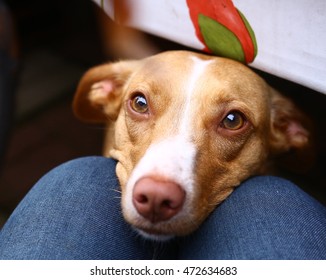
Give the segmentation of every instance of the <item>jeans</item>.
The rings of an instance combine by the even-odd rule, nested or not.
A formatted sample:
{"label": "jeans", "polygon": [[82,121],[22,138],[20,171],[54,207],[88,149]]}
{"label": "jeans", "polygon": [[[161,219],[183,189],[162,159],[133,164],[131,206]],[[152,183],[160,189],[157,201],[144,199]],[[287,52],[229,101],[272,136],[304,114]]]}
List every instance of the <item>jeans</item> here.
{"label": "jeans", "polygon": [[121,214],[119,186],[115,173],[116,161],[101,157],[87,157],[68,162],[54,169],[40,179],[14,211],[0,233],[0,259],[205,259],[326,259],[326,208],[290,182],[280,178],[268,176],[253,177],[242,183],[206,220],[193,234],[185,237],[179,237],[167,243],[161,243],[143,239],[125,222]]}

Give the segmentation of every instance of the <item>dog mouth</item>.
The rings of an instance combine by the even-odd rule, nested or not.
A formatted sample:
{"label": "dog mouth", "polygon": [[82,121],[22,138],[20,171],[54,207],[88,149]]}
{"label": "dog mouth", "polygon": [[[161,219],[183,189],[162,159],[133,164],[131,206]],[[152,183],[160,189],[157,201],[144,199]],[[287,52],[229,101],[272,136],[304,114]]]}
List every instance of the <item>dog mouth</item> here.
{"label": "dog mouth", "polygon": [[133,219],[128,221],[132,229],[134,230],[146,239],[154,240],[159,241],[167,241],[172,239],[176,237],[179,237],[187,235],[194,231],[198,227],[193,224],[193,219],[189,219],[183,215],[177,219],[173,219],[168,221],[164,221],[157,223],[152,223],[140,217],[137,219]]}
{"label": "dog mouth", "polygon": [[134,228],[140,235],[147,239],[149,239],[155,241],[162,241],[162,242],[170,240],[174,238],[175,236],[176,235],[163,233],[161,231],[154,229],[135,228]]}

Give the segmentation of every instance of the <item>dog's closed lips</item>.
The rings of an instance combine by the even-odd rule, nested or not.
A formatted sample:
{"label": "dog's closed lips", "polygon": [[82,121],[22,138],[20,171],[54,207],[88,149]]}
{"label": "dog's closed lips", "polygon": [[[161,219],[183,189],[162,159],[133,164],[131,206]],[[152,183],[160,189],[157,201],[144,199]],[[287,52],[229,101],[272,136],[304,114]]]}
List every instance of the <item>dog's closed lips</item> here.
{"label": "dog's closed lips", "polygon": [[145,237],[163,240],[174,236],[188,234],[195,230],[214,209],[220,203],[230,195],[235,187],[250,176],[268,173],[275,164],[285,156],[290,159],[293,155],[296,163],[309,153],[311,136],[305,118],[291,101],[266,84],[266,82],[245,66],[232,60],[182,51],[176,51],[159,54],[139,61],[123,61],[99,66],[89,70],[80,81],[74,100],[74,110],[77,116],[85,121],[103,123],[107,124],[107,131],[104,148],[104,155],[118,160],[116,172],[120,182],[122,194],[122,209],[124,217],[133,227]]}

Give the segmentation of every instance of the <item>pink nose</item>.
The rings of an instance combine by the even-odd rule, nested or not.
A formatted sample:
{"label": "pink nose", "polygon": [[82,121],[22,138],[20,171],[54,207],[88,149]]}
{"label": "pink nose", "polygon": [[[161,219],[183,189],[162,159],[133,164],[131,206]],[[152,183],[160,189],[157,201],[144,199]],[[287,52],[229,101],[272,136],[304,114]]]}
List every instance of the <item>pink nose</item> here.
{"label": "pink nose", "polygon": [[177,214],[182,208],[184,201],[185,197],[185,193],[181,187],[177,184],[173,182],[169,181],[165,181],[159,180],[149,177],[142,178],[135,184],[133,194],[133,203],[138,213],[146,219],[154,223],[168,220]]}

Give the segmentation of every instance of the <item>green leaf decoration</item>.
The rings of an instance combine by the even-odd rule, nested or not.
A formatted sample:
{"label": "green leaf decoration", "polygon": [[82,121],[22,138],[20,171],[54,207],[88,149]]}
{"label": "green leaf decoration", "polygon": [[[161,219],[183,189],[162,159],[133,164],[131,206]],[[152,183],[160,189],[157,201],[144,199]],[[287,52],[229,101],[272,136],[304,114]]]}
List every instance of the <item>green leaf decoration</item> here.
{"label": "green leaf decoration", "polygon": [[245,25],[247,30],[248,30],[250,36],[254,46],[254,57],[256,57],[258,50],[257,42],[256,39],[255,34],[249,23],[245,17],[241,12],[241,11],[237,9],[237,10]]}
{"label": "green leaf decoration", "polygon": [[243,50],[240,42],[236,36],[227,28],[216,21],[202,14],[199,14],[198,19],[199,26],[206,45],[214,54],[236,60],[245,63],[245,58]]}

